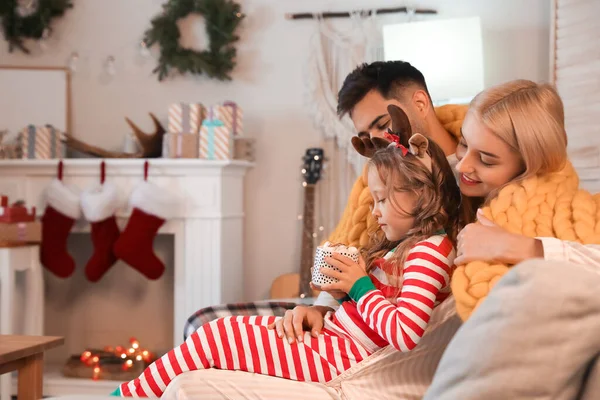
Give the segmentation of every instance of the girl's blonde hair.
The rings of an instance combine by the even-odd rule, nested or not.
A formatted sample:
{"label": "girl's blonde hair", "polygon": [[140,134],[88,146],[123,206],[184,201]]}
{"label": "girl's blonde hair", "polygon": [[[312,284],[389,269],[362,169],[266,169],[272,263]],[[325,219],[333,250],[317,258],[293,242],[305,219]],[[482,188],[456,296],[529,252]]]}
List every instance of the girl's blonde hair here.
{"label": "girl's blonde hair", "polygon": [[[418,158],[410,153],[404,155],[401,149],[392,146],[376,151],[369,163],[369,168],[376,168],[380,178],[388,190],[388,198],[392,205],[402,212],[414,217],[415,224],[407,233],[404,239],[394,242],[389,242],[381,232],[377,236],[372,238],[370,247],[363,251],[368,272],[373,266],[375,260],[382,257],[391,250],[396,248],[393,257],[387,261],[393,268],[392,273],[385,271],[393,285],[399,288],[404,264],[408,252],[415,244],[432,236],[443,229],[455,245],[459,226],[459,217],[461,197],[452,169],[444,153],[438,145],[429,139],[428,152],[432,159],[432,169],[431,173]],[[393,193],[400,191],[413,191],[418,197],[414,210],[403,210],[401,206],[393,203]]]}

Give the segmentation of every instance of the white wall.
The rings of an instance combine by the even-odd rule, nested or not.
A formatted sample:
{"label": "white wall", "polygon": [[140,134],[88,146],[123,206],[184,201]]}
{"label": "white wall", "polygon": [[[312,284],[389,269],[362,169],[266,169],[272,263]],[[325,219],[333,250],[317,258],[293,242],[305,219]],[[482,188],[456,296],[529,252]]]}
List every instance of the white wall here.
{"label": "white wall", "polygon": [[[246,201],[247,206],[245,299],[266,298],[271,281],[280,274],[295,271],[298,264],[300,236],[296,217],[301,209],[300,159],[306,147],[319,145],[320,138],[303,103],[304,89],[303,72],[312,26],[311,21],[286,21],[283,16],[285,12],[335,10],[381,6],[414,5],[438,9],[440,18],[480,15],[484,32],[485,80],[488,85],[515,78],[548,80],[549,0],[505,0],[501,1],[451,0],[400,2],[396,0],[349,0],[321,1],[241,0],[247,18],[240,31],[241,39],[238,45],[238,66],[234,73],[232,82],[224,83],[203,78],[174,78],[161,83],[150,73],[155,64],[138,56],[137,45],[151,18],[158,12],[163,1],[156,0],[75,1],[75,8],[55,24],[55,36],[45,53],[26,56],[19,53],[9,54],[5,42],[0,42],[0,64],[21,65],[65,65],[71,52],[78,51],[80,55],[79,71],[73,79],[74,134],[81,139],[109,148],[120,148],[127,128],[123,117],[128,116],[144,128],[152,128],[147,112],[152,111],[164,119],[169,102],[198,101],[209,104],[224,100],[234,100],[244,108],[246,135],[257,138],[257,164],[247,178]],[[103,76],[102,63],[110,54],[116,58],[118,73],[111,82]],[[404,21],[405,16],[385,17],[391,22]],[[452,63],[451,59],[439,63]]]}

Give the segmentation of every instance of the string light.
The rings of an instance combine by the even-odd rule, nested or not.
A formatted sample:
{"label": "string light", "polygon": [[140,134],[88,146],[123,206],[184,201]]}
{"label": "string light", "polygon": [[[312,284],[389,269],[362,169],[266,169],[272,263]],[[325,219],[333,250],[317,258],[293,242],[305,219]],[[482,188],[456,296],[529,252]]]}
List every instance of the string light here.
{"label": "string light", "polygon": [[[319,237],[319,233],[320,234],[322,235],[325,229],[322,225],[318,227],[318,232],[310,232],[306,230],[304,230],[301,234],[304,236],[313,240]],[[304,219],[302,214],[298,214],[297,217],[297,221],[301,221]],[[307,182],[303,182],[302,185],[303,187],[307,187]],[[302,172],[305,173],[307,169],[302,169]],[[315,159],[318,159],[319,156],[315,156]]]}
{"label": "string light", "polygon": [[140,43],[140,53],[142,57],[146,58],[150,56],[151,54],[147,44],[143,39]]}
{"label": "string light", "polygon": [[144,367],[154,361],[154,355],[146,349],[141,348],[139,341],[134,338],[130,338],[130,348],[125,348],[121,346],[111,347],[108,346],[104,348],[104,352],[100,352],[96,353],[92,351],[88,350],[81,353],[80,358],[81,362],[87,366],[92,368],[92,379],[96,380],[100,379],[102,371],[102,362],[104,358],[111,357],[121,358],[123,361],[121,368],[125,371],[135,367],[137,363],[144,363]]}
{"label": "string light", "polygon": [[74,73],[77,71],[77,66],[79,58],[79,56],[78,52],[72,52],[69,59],[68,63],[68,67],[71,72]]}

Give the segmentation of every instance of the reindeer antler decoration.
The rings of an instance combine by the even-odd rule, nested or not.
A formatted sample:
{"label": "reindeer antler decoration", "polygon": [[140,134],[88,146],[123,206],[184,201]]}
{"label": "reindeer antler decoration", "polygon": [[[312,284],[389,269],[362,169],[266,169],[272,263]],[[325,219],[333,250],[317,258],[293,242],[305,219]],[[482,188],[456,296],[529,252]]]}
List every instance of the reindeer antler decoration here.
{"label": "reindeer antler decoration", "polygon": [[[409,146],[409,140],[412,135],[412,129],[407,115],[402,109],[394,105],[389,105],[387,108],[389,114],[390,114],[392,125],[391,129],[388,129],[388,134],[394,135],[399,138],[399,143],[408,148]],[[360,137],[355,135],[350,141],[357,152],[367,158],[371,158],[376,151],[386,147],[390,144],[390,140],[378,137],[371,138],[367,136]]]}
{"label": "reindeer antler decoration", "polygon": [[125,120],[132,129],[134,134],[137,139],[140,146],[141,150],[135,153],[116,152],[103,149],[96,146],[90,145],[73,137],[69,134],[65,134],[65,143],[69,148],[91,155],[104,158],[157,158],[162,156],[162,143],[165,130],[162,126],[157,118],[153,113],[149,113],[155,125],[155,132],[150,134],[145,133],[138,127],[126,116]]}

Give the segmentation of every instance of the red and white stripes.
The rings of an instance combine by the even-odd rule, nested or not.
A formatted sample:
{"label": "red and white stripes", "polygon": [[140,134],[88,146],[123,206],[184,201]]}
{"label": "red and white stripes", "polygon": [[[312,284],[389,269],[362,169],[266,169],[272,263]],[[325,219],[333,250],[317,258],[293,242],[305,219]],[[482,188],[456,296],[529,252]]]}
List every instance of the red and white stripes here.
{"label": "red and white stripes", "polygon": [[316,339],[307,332],[300,343],[291,344],[277,336],[276,331],[267,327],[278,317],[246,316],[221,318],[204,325],[189,337],[184,344],[170,351],[146,369],[139,378],[121,385],[121,395],[128,397],[160,397],[170,382],[178,375],[186,371],[211,368],[252,372],[298,381],[328,382],[379,350],[390,345],[404,353],[412,350],[422,338],[429,323],[434,307],[448,295],[450,278],[455,251],[446,236],[435,236],[416,245],[407,255],[403,277],[403,287],[396,302],[390,302],[384,294],[392,289],[387,280],[387,275],[375,269],[370,276],[377,289],[369,292],[356,303],[351,301],[345,302],[337,311],[326,316],[323,330]]}
{"label": "red and white stripes", "polygon": [[275,321],[276,317],[244,317],[225,317],[204,325],[188,338],[185,343],[166,354],[150,366],[135,380],[122,384],[120,388],[123,396],[130,397],[160,397],[172,379],[183,372],[200,369],[213,368],[246,371],[300,381],[326,382],[363,360],[369,353],[354,344],[349,337],[322,334],[316,339],[307,332],[302,343],[291,344],[277,337],[275,330],[268,329],[267,325]]}
{"label": "red and white stripes", "polygon": [[372,352],[390,344],[401,352],[413,350],[422,337],[429,323],[434,308],[450,294],[449,286],[455,252],[449,239],[445,236],[438,235],[418,243],[409,251],[404,265],[402,287],[399,296],[394,304],[388,300],[388,294],[397,292],[397,288],[390,286],[386,275],[380,267],[371,272],[371,278],[377,289],[366,294],[356,303],[346,302],[339,308],[334,317],[354,339]]}

